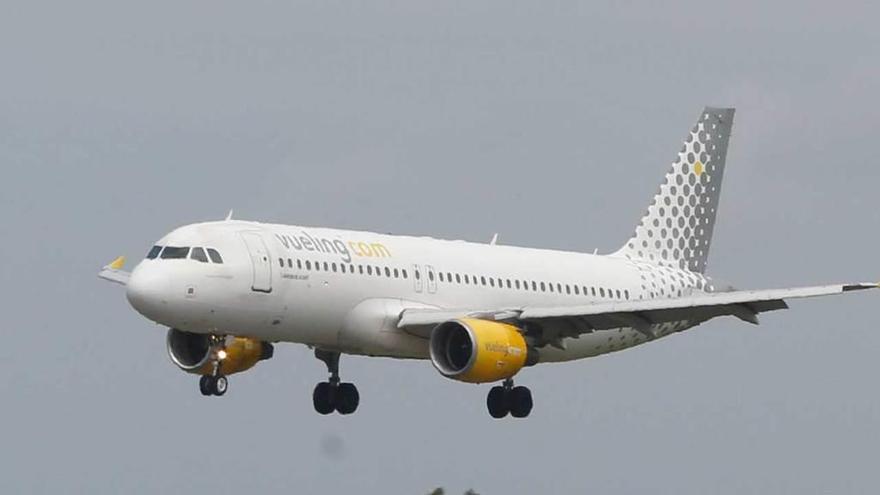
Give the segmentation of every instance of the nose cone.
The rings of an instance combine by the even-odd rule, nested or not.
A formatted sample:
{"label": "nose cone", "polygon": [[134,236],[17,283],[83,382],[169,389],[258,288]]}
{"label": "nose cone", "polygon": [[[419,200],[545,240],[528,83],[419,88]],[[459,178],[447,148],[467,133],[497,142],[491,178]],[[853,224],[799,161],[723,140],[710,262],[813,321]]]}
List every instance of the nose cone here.
{"label": "nose cone", "polygon": [[142,262],[132,273],[127,284],[126,296],[131,306],[144,316],[154,321],[160,322],[164,308],[167,304],[169,280],[165,271],[156,266],[146,266]]}

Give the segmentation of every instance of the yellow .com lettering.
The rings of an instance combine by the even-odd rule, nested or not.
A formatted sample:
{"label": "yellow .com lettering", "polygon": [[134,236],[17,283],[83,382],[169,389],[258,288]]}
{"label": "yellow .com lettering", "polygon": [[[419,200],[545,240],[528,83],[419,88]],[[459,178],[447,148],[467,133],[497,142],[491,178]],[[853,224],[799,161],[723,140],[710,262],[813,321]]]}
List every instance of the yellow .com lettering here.
{"label": "yellow .com lettering", "polygon": [[349,241],[348,245],[355,256],[362,257],[372,257],[387,258],[392,256],[390,252],[382,243],[370,243]]}

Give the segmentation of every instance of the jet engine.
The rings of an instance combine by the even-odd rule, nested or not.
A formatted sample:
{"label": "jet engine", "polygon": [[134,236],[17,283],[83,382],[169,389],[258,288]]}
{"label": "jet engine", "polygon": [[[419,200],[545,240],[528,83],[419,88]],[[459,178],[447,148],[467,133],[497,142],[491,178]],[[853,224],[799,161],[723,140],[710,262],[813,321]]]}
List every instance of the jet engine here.
{"label": "jet engine", "polygon": [[230,337],[225,340],[208,335],[187,332],[172,328],[167,333],[167,347],[168,353],[173,363],[183,370],[193,374],[207,375],[212,374],[214,361],[219,359],[220,365],[219,372],[225,375],[229,375],[250,369],[258,362],[272,357],[274,349],[271,343],[243,337]]}
{"label": "jet engine", "polygon": [[481,319],[463,318],[442,323],[433,329],[430,339],[430,354],[433,365],[440,373],[449,378],[465,382],[476,383],[492,382],[509,378],[515,375],[523,366],[532,365],[537,362],[537,351],[528,347],[524,337],[517,327],[506,323]]}

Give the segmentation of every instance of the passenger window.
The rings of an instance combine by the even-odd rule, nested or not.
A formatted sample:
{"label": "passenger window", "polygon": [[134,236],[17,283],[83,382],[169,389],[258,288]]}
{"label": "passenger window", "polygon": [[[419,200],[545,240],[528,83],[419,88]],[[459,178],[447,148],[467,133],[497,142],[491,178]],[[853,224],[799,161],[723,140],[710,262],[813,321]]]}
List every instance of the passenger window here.
{"label": "passenger window", "polygon": [[381,276],[381,268],[377,266],[375,268],[375,272],[376,276]]}
{"label": "passenger window", "polygon": [[571,289],[570,285],[566,284],[565,286],[566,292],[566,294],[571,294]]}
{"label": "passenger window", "polygon": [[406,279],[408,278],[407,271],[404,269],[401,270],[402,276],[405,280]]}
{"label": "passenger window", "polygon": [[287,260],[288,268],[292,268],[293,266],[292,259],[288,258]]}
{"label": "passenger window", "polygon": [[393,269],[394,278],[399,278],[399,270],[396,268]]}
{"label": "passenger window", "polygon": [[346,273],[346,265],[342,263],[340,263],[339,268],[340,266],[340,270],[342,273]]}
{"label": "passenger window", "polygon": [[540,285],[541,290],[542,292],[546,292],[546,287],[545,282],[541,282]]}
{"label": "passenger window", "polygon": [[372,275],[372,266],[368,265],[367,266],[367,273],[368,275]]}
{"label": "passenger window", "polygon": [[520,282],[517,278],[517,280],[515,280],[515,287],[518,291],[520,288]]}
{"label": "passenger window", "polygon": [[447,281],[450,283],[452,283],[453,279],[453,277],[451,273],[449,272],[446,273],[447,277]]}
{"label": "passenger window", "polygon": [[562,285],[559,283],[556,284],[557,290],[557,292],[561,294],[562,292]]}
{"label": "passenger window", "polygon": [[207,263],[208,259],[203,248],[197,247],[192,249],[190,254],[190,258],[198,261],[203,263]]}
{"label": "passenger window", "polygon": [[575,295],[580,295],[579,288],[580,287],[575,285],[574,288]]}
{"label": "passenger window", "polygon": [[324,262],[323,265],[324,272],[325,271],[329,271],[329,266],[328,262]]}
{"label": "passenger window", "polygon": [[494,279],[490,277],[489,280],[490,285],[491,287],[495,287],[495,281]]}
{"label": "passenger window", "polygon": [[363,265],[358,265],[358,270],[360,275],[364,274],[364,272]]}
{"label": "passenger window", "polygon": [[420,273],[417,269],[414,273],[414,276],[416,280],[420,280]]}
{"label": "passenger window", "polygon": [[298,269],[302,269],[302,263],[300,259],[297,259],[297,267]]}
{"label": "passenger window", "polygon": [[464,280],[465,284],[470,284],[469,277],[469,275],[465,274],[464,276]]}
{"label": "passenger window", "polygon": [[443,272],[438,272],[439,280],[440,282],[444,282],[445,277]]}
{"label": "passenger window", "polygon": [[428,274],[429,281],[434,281],[434,272],[430,270],[429,269]]}
{"label": "passenger window", "polygon": [[337,266],[335,262],[331,264],[331,267],[333,272],[337,272]]}
{"label": "passenger window", "polygon": [[278,258],[279,263],[281,268],[285,267],[284,266],[284,260],[282,258]]}
{"label": "passenger window", "polygon": [[591,287],[591,293],[594,298],[597,295],[595,287]]}
{"label": "passenger window", "polygon": [[391,273],[389,268],[387,267],[385,267],[384,270],[386,277],[391,277]]}
{"label": "passenger window", "polygon": [[158,257],[162,249],[162,247],[158,245],[154,245],[150,250],[146,256],[146,259],[154,259]]}
{"label": "passenger window", "polygon": [[316,271],[320,271],[321,270],[320,263],[321,262],[314,262],[314,266]]}
{"label": "passenger window", "polygon": [[485,276],[481,276],[480,279],[482,285],[485,286],[486,284],[486,280]]}
{"label": "passenger window", "polygon": [[456,283],[460,284],[461,283],[461,279],[460,274],[456,273],[455,275],[455,279]]}
{"label": "passenger window", "polygon": [[176,247],[168,246],[161,252],[161,259],[185,259],[189,253],[190,249],[189,247]]}
{"label": "passenger window", "polygon": [[604,288],[600,288],[599,290],[601,297],[605,298],[605,290]]}
{"label": "passenger window", "polygon": [[625,299],[628,300],[630,299],[629,291],[627,290],[624,291]]}
{"label": "passenger window", "polygon": [[535,281],[532,281],[531,283],[531,287],[532,291],[537,291],[537,286]]}
{"label": "passenger window", "polygon": [[307,270],[311,270],[311,262],[307,260],[305,263],[306,267]]}
{"label": "passenger window", "polygon": [[506,279],[506,286],[508,289],[512,288],[512,285],[510,279]]}
{"label": "passenger window", "polygon": [[549,289],[550,292],[554,292],[554,288],[553,283],[548,283]]}
{"label": "passenger window", "polygon": [[621,299],[621,294],[620,290],[616,290],[616,295],[617,299]]}

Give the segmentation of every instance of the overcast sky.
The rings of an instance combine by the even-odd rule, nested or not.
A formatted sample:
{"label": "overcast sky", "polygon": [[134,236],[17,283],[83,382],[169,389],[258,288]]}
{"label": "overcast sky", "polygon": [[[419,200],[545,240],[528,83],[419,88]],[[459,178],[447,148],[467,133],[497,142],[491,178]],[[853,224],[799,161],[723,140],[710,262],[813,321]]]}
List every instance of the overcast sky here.
{"label": "overcast sky", "polygon": [[97,269],[121,253],[137,261],[157,238],[178,225],[224,217],[231,207],[238,218],[489,241],[495,231],[506,244],[601,252],[613,251],[628,237],[704,104],[737,107],[709,273],[741,287],[778,287],[880,278],[877,131],[880,120],[880,12],[875,3],[821,2],[651,2],[644,5],[627,2],[160,2],[3,2],[0,11],[0,171],[2,345],[0,354],[0,491],[8,493],[425,493],[442,484],[452,494],[472,487],[482,494],[587,493],[866,493],[879,491],[880,421],[878,294],[795,302],[791,311],[765,315],[759,328],[728,319],[627,351],[584,361],[526,369],[516,380],[532,389],[537,405],[528,421],[491,421],[485,409],[486,387],[443,379],[429,363],[343,357],[341,374],[361,390],[361,408],[351,417],[316,415],[310,393],[326,371],[304,346],[278,345],[274,359],[230,380],[230,392],[221,399],[200,397],[196,378],[177,370],[166,357],[164,331],[130,309],[120,287],[96,279]]}

